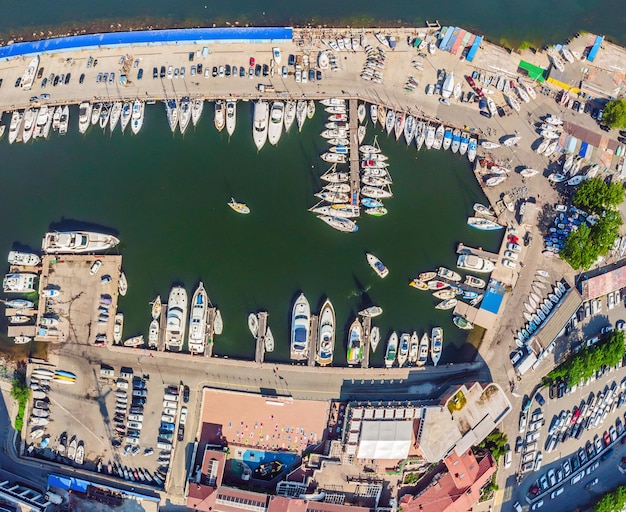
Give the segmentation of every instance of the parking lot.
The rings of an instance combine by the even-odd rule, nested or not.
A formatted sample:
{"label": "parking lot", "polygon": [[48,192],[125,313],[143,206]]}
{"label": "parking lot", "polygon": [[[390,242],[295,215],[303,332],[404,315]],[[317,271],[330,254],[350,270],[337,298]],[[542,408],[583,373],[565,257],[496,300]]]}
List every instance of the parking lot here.
{"label": "parking lot", "polygon": [[[177,442],[183,438],[190,390],[179,382],[168,382],[150,380],[150,374],[139,372],[130,367],[115,367],[102,364],[73,368],[64,367],[64,371],[75,373],[75,384],[65,385],[54,379],[46,378],[44,370],[34,370],[31,379],[31,387],[39,399],[30,406],[47,411],[49,422],[45,425],[29,425],[26,437],[29,445],[28,453],[66,464],[114,475],[134,482],[163,487],[168,477],[171,458]],[[79,461],[75,455],[77,446],[84,447],[84,461]],[[44,432],[32,435],[33,430]]]}

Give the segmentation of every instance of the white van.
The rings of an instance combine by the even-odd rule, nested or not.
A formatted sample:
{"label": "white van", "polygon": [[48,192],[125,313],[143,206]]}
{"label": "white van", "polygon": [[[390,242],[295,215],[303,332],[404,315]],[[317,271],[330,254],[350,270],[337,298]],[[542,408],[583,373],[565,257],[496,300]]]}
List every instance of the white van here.
{"label": "white van", "polygon": [[178,402],[178,396],[173,394],[167,393],[164,396],[164,400],[166,400],[174,402]]}
{"label": "white van", "polygon": [[126,437],[125,439],[128,444],[135,445],[139,445],[140,440],[136,437]]}
{"label": "white van", "polygon": [[157,448],[161,450],[170,451],[172,450],[172,446],[171,443],[168,443],[161,441],[157,443]]}
{"label": "white van", "polygon": [[177,402],[170,401],[168,400],[164,400],[163,403],[163,408],[165,409],[169,408],[174,409],[176,410],[178,406]]}

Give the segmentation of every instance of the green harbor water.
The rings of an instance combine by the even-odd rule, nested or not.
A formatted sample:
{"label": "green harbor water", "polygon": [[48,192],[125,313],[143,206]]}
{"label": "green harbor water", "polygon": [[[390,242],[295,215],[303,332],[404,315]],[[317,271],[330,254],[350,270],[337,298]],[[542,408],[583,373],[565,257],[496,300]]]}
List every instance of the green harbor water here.
{"label": "green harbor water", "polygon": [[[49,140],[9,145],[6,140],[0,142],[2,161],[1,186],[4,193],[0,208],[0,253],[6,254],[15,242],[39,249],[41,237],[52,223],[92,223],[119,232],[124,269],[129,281],[128,295],[120,300],[120,310],[125,313],[125,337],[148,330],[151,300],[159,293],[166,301],[171,283],[184,282],[190,297],[198,281],[202,279],[213,303],[221,309],[225,326],[223,335],[217,337],[214,354],[253,358],[255,345],[246,325],[248,312],[267,309],[277,348],[268,360],[288,360],[291,305],[301,290],[306,294],[314,314],[328,295],[338,314],[335,364],[345,364],[346,331],[358,310],[377,303],[385,312],[373,323],[381,328],[382,340],[371,364],[381,364],[390,330],[423,332],[441,324],[445,331],[443,362],[464,360],[473,355],[472,347],[464,343],[466,335],[452,324],[450,312],[435,311],[433,296],[406,285],[417,273],[441,265],[455,268],[457,241],[496,250],[501,235],[473,230],[464,224],[474,202],[485,200],[465,158],[440,151],[419,151],[370,128],[366,141],[371,141],[375,133],[383,151],[389,156],[394,196],[385,202],[390,214],[380,219],[362,215],[357,234],[339,233],[307,211],[317,201],[313,194],[321,188],[319,177],[328,167],[318,156],[327,146],[319,135],[327,118],[319,104],[315,118],[306,122],[301,134],[294,125],[275,148],[267,144],[259,154],[252,142],[250,103],[239,102],[237,129],[230,141],[225,130],[219,134],[213,126],[213,105],[208,103],[195,131],[191,123],[184,137],[170,133],[162,103],[147,107],[144,127],[138,136],[105,133],[93,126],[84,137],[77,132],[77,107],[71,110],[69,134],[63,138],[53,133]],[[366,263],[365,251],[376,253],[390,269],[390,275],[382,281]],[[226,206],[231,196],[250,205],[251,215],[239,215]]]}

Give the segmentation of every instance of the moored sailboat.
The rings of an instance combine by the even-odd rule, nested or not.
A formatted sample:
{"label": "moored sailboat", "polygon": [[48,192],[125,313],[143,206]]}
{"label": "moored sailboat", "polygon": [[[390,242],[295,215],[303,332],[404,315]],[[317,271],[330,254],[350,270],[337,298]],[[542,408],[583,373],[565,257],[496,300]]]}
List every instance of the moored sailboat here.
{"label": "moored sailboat", "polygon": [[437,366],[441,356],[443,343],[443,329],[440,327],[434,327],[431,332],[431,358],[433,362],[434,366]]}

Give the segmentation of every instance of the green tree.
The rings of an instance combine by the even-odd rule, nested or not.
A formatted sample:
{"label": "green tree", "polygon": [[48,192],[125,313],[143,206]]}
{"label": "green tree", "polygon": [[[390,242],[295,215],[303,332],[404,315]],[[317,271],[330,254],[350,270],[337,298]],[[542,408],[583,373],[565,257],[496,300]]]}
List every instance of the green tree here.
{"label": "green tree", "polygon": [[594,506],[594,512],[620,512],[626,504],[626,486],[618,486],[614,492],[605,494]]}
{"label": "green tree", "polygon": [[506,434],[502,432],[496,429],[490,433],[478,446],[483,449],[488,449],[493,455],[494,459],[498,460],[506,452],[508,443],[508,438]]}
{"label": "green tree", "polygon": [[624,189],[621,183],[614,183],[607,185],[602,178],[593,178],[583,182],[578,188],[573,198],[573,204],[577,207],[596,214],[601,214],[605,209],[617,207],[624,200]]}
{"label": "green tree", "polygon": [[608,126],[612,128],[626,128],[626,102],[625,98],[620,100],[614,100],[607,103],[604,108],[603,119]]}
{"label": "green tree", "polygon": [[11,396],[13,398],[18,402],[18,411],[16,417],[14,426],[16,430],[21,431],[23,427],[23,420],[25,408],[30,396],[30,389],[26,385],[23,379],[15,378],[12,383]]}
{"label": "green tree", "polygon": [[563,259],[574,269],[588,269],[594,262],[597,258],[598,254],[591,238],[591,228],[586,224],[581,224],[576,231],[572,231],[567,238],[565,247],[560,254]]}

